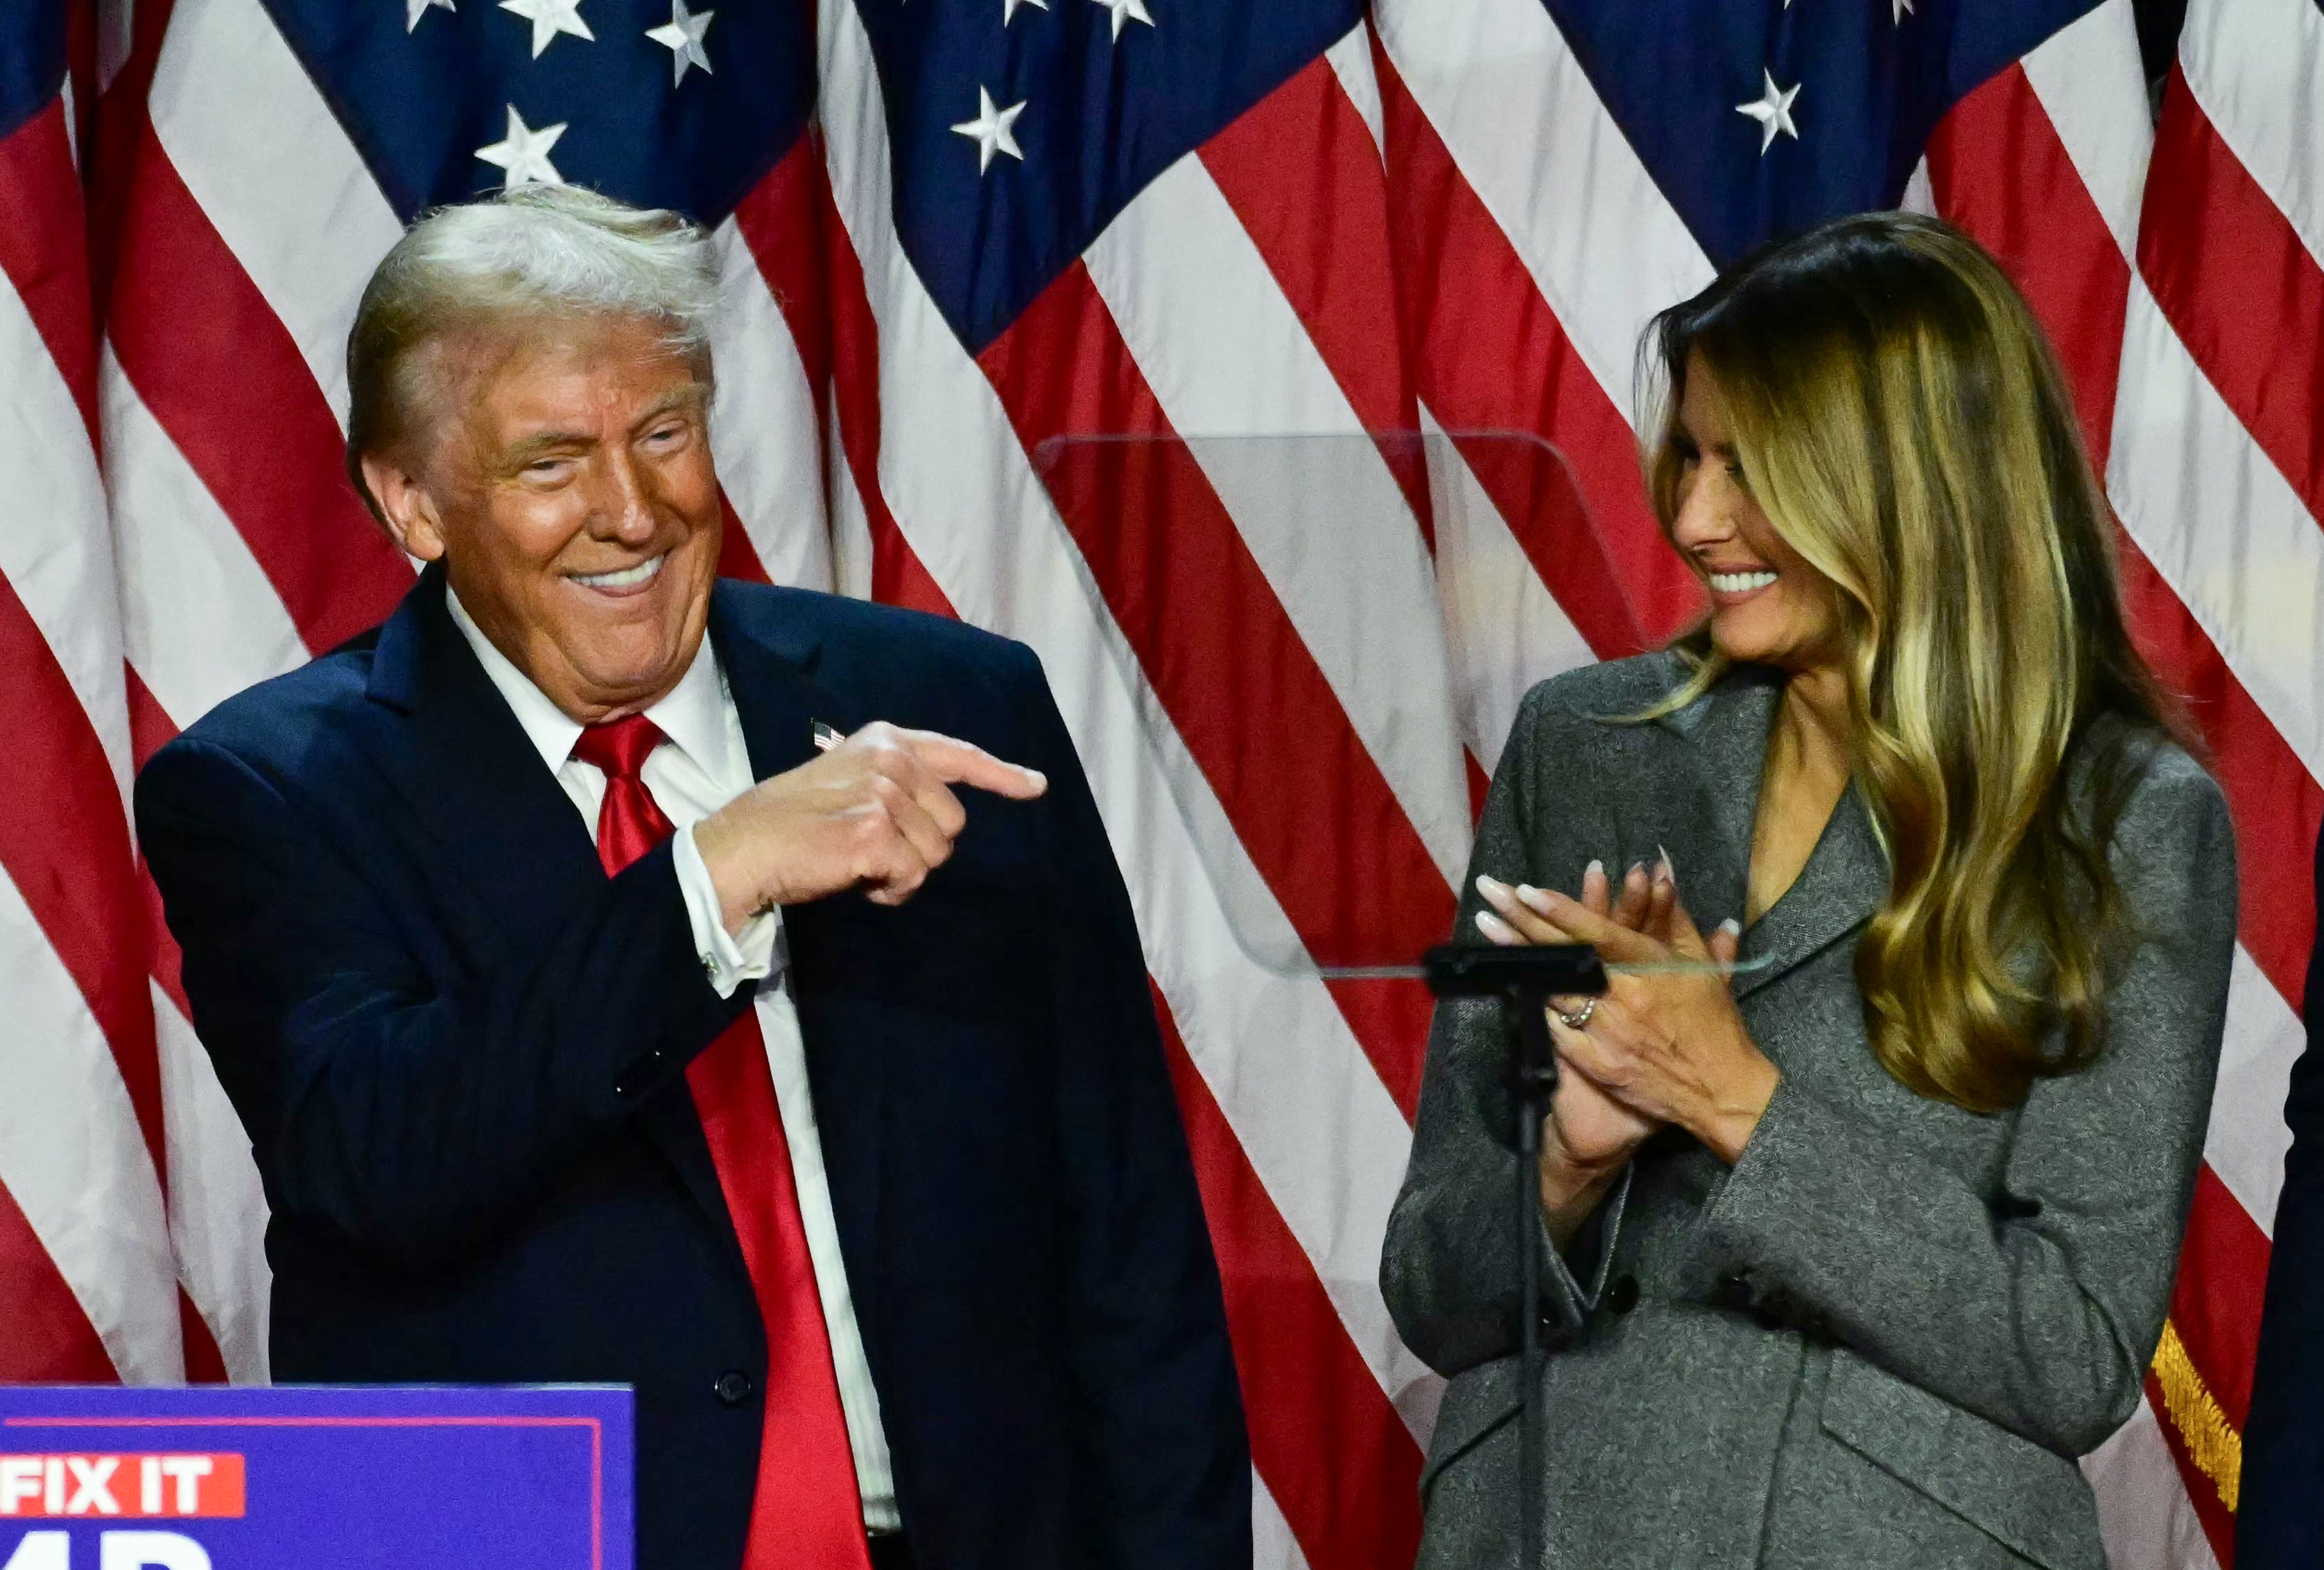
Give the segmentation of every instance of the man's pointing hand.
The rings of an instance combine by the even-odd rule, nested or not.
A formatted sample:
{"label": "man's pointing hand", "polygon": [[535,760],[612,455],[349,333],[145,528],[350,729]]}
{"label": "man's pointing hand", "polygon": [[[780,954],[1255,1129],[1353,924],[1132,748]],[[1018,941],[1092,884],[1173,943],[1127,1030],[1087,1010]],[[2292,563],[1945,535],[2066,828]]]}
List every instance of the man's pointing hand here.
{"label": "man's pointing hand", "polygon": [[965,785],[1016,799],[1038,799],[1047,788],[1042,773],[1001,760],[973,744],[932,732],[909,730],[879,721],[864,727],[807,763],[762,781],[695,827],[696,846],[721,897],[722,916],[730,933],[769,906],[804,903],[862,884],[873,902],[899,905],[917,891],[930,872],[948,860],[967,813],[951,786]]}

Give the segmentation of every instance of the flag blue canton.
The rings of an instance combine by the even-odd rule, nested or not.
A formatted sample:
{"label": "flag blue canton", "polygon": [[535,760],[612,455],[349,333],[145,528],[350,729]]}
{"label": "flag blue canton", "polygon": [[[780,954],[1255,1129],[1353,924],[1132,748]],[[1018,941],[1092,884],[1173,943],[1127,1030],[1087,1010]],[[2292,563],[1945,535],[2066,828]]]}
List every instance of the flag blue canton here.
{"label": "flag blue canton", "polygon": [[[1084,250],[1143,187],[1343,37],[1361,15],[1357,0],[866,0],[860,5],[885,97],[893,162],[895,220],[905,249],[941,311],[972,353],[981,351]],[[987,100],[998,115],[1023,106],[1006,124],[1015,154],[999,146],[990,154],[961,126],[977,121]]]}
{"label": "flag blue canton", "polygon": [[[1896,206],[1936,125],[1958,100],[2099,3],[2096,0],[1544,0],[1611,114],[1660,188],[1714,263],[1724,268],[1762,243],[1841,214]],[[1739,107],[1774,97],[1784,122],[1771,128]]]}
{"label": "flag blue canton", "polygon": [[588,0],[526,9],[570,13],[593,36],[555,30],[485,0],[266,0],[268,11],[337,115],[392,207],[407,222],[426,208],[500,188],[511,174],[478,154],[509,138],[511,110],[533,134],[563,126],[543,152],[559,178],[638,205],[671,208],[715,225],[805,130],[814,99],[814,37],[810,0],[737,0],[690,8],[696,21],[710,15],[698,44],[709,65],[675,70],[676,47],[648,36],[674,23],[672,0]]}
{"label": "flag blue canton", "polygon": [[11,134],[49,102],[58,92],[65,72],[65,7],[52,0],[0,0],[0,138]]}

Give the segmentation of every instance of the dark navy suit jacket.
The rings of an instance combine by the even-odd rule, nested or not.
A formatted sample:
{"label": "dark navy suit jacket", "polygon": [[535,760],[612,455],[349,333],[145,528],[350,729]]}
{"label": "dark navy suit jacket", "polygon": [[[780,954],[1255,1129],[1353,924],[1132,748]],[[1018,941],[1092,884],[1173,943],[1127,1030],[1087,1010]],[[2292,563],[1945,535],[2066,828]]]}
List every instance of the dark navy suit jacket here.
{"label": "dark navy suit jacket", "polygon": [[[2236,1570],[2312,1570],[2324,1564],[2324,934],[2320,934],[2304,986],[2308,1046],[2293,1067],[2285,1113],[2292,1137],[2276,1215],[2252,1399],[2244,1438],[2235,1553]],[[2324,838],[2319,838],[2315,866],[2319,909],[2324,909]]]}
{"label": "dark navy suit jacket", "polygon": [[[376,633],[226,703],[155,755],[137,781],[137,823],[183,957],[195,1021],[249,1134],[272,1207],[272,1374],[283,1381],[620,1381],[637,1389],[639,1563],[644,1570],[730,1570],[740,1562],[760,1441],[765,1334],[682,1069],[748,1002],[720,999],[704,979],[666,845],[609,880],[583,824],[451,622],[434,570]],[[838,1233],[894,1463],[900,1513],[923,1570],[1244,1570],[1250,1561],[1249,1455],[1221,1295],[1124,887],[1037,660],[1022,646],[945,622],[827,596],[721,582],[708,623],[761,779],[809,760],[813,720],[849,730],[875,719],[942,730],[1047,772],[1049,794],[1028,805],[964,791],[970,818],[954,859],[899,910],[847,894],[785,911],[787,939]]]}

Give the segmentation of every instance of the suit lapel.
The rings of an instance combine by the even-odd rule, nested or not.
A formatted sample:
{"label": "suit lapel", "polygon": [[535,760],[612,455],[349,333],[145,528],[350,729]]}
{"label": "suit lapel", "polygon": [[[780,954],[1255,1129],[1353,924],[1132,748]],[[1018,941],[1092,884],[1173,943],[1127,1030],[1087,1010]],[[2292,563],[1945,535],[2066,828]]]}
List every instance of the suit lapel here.
{"label": "suit lapel", "polygon": [[439,845],[449,867],[493,869],[493,876],[475,882],[489,914],[462,937],[480,954],[521,954],[534,947],[570,903],[604,877],[586,827],[449,618],[441,568],[431,567],[380,633],[368,691],[371,698],[405,716],[395,744],[374,751],[374,761],[407,802],[419,832]]}
{"label": "suit lapel", "polygon": [[1853,932],[1877,910],[1890,883],[1889,868],[1859,793],[1852,784],[1844,792],[1796,881],[1745,935],[1740,956],[1746,960],[1766,959],[1765,968],[1736,976],[1735,994],[1740,998],[1768,985],[1832,943]]}
{"label": "suit lapel", "polygon": [[[1781,674],[1764,667],[1738,667],[1702,697],[1663,721],[1690,740],[1698,753],[1709,841],[1694,866],[1683,868],[1682,881],[1699,919],[1713,920],[1717,911],[1742,912],[1748,891],[1749,862],[1767,743],[1783,689]],[[1739,956],[1746,962],[1765,961],[1762,968],[1736,975],[1733,992],[1739,998],[1761,989],[1858,927],[1877,906],[1888,885],[1888,866],[1861,799],[1853,785],[1844,793],[1795,882],[1744,935]]]}
{"label": "suit lapel", "polygon": [[[431,567],[381,633],[369,689],[371,698],[405,715],[401,745],[379,751],[376,761],[410,805],[414,819],[454,868],[490,868],[493,875],[471,882],[486,911],[461,937],[473,953],[518,964],[539,947],[573,903],[602,887],[605,877],[587,827],[449,617],[440,567]],[[696,1203],[724,1229],[738,1270],[745,1268],[691,1094],[681,1081],[641,1104],[635,1122],[641,1131],[660,1150]]]}
{"label": "suit lapel", "polygon": [[1692,752],[1699,790],[1674,816],[1669,844],[1691,913],[1707,926],[1744,911],[1754,823],[1767,738],[1782,688],[1775,672],[1743,666],[1721,680],[1711,692],[1660,722],[1686,738]]}

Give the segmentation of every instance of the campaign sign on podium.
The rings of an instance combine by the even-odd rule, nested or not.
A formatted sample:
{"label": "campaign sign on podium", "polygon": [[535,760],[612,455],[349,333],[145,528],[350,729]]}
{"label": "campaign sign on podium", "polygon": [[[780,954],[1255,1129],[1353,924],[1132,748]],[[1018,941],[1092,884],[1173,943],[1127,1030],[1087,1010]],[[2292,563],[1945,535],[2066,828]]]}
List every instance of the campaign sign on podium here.
{"label": "campaign sign on podium", "polygon": [[633,1559],[632,1392],[618,1387],[163,1389],[0,1387],[0,1570],[632,1570]]}

